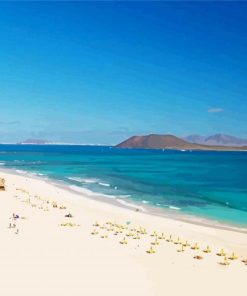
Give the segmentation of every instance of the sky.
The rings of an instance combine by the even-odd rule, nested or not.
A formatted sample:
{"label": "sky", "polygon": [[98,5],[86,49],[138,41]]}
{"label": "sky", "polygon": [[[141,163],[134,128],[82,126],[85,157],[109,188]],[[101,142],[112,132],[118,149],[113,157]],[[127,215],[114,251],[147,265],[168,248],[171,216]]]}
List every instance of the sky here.
{"label": "sky", "polygon": [[173,134],[181,137],[191,134],[211,135],[217,133],[222,133],[247,138],[247,2],[127,2],[0,2],[0,142],[18,142],[28,138],[43,139],[51,141],[90,144],[115,144],[133,135],[140,135],[153,133],[164,134]]}

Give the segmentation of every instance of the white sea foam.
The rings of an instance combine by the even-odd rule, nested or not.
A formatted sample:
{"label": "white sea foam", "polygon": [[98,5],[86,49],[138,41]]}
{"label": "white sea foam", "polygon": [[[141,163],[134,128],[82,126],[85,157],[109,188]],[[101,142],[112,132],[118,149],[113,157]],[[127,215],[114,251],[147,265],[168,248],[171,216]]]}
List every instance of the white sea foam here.
{"label": "white sea foam", "polygon": [[103,194],[94,192],[86,188],[79,187],[74,185],[70,185],[69,187],[70,189],[79,193],[81,193],[86,196],[89,197],[103,197],[113,199],[117,198],[115,196]]}
{"label": "white sea foam", "polygon": [[68,179],[74,181],[82,183],[97,183],[98,181],[99,180],[86,178],[74,177],[68,177]]}
{"label": "white sea foam", "polygon": [[47,174],[35,172],[25,171],[20,170],[16,170],[16,172],[17,172],[24,175],[32,177],[38,177],[36,176],[40,177],[44,177],[48,175]]}
{"label": "white sea foam", "polygon": [[[68,177],[69,180],[75,181],[80,183],[93,184],[93,183],[101,185],[101,186],[110,187],[110,184],[102,182],[98,182],[100,181],[96,179],[91,178],[93,179],[88,178],[72,177]],[[117,189],[116,187],[115,189]]]}
{"label": "white sea foam", "polygon": [[147,204],[149,203],[149,201],[143,200],[142,199],[142,203]]}
{"label": "white sea foam", "polygon": [[19,169],[15,170],[18,174],[27,174],[25,171],[21,170],[17,170]]}
{"label": "white sea foam", "polygon": [[95,179],[82,179],[81,182],[86,183],[96,183],[99,182]]}
{"label": "white sea foam", "polygon": [[132,196],[129,194],[125,194],[127,195],[119,195],[119,197],[124,198],[128,198]]}
{"label": "white sea foam", "polygon": [[181,210],[181,208],[173,206],[169,206],[170,209],[175,210]]}
{"label": "white sea foam", "polygon": [[106,183],[99,182],[98,184],[102,186],[109,187],[110,187],[110,184]]}
{"label": "white sea foam", "polygon": [[0,162],[0,165],[3,165],[1,166],[5,165],[5,162]]}
{"label": "white sea foam", "polygon": [[119,203],[125,206],[141,210],[141,211],[146,212],[146,210],[141,206],[139,206],[135,204],[129,203],[131,202],[126,202],[125,200],[117,199],[116,199]]}

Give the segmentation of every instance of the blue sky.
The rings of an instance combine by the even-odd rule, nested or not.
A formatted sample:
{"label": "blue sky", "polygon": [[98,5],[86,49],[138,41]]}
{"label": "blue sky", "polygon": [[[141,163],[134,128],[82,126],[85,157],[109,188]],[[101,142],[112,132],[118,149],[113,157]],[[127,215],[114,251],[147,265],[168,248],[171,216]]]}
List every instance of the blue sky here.
{"label": "blue sky", "polygon": [[207,135],[220,132],[247,138],[247,58],[246,54],[247,42],[247,3],[241,2],[120,2],[66,2],[0,3],[0,94],[1,106],[0,129],[0,142],[14,142],[29,138],[41,138],[49,140],[67,142],[113,144],[135,134],[160,133],[164,134],[169,133],[181,136],[197,133]]}

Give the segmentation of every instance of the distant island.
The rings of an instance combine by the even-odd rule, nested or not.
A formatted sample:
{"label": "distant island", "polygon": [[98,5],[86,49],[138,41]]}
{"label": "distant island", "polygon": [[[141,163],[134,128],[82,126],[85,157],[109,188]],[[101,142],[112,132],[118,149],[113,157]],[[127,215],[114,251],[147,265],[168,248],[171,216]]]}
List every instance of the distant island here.
{"label": "distant island", "polygon": [[214,146],[235,146],[233,147],[239,146],[239,147],[243,146],[247,146],[247,139],[244,139],[229,135],[223,134],[217,134],[209,136],[204,136],[196,134],[195,134],[182,138],[186,141],[192,143],[205,145]]}
{"label": "distant island", "polygon": [[165,135],[152,134],[144,136],[134,136],[122,142],[114,147],[121,148],[133,148],[156,149],[165,149],[188,150],[202,150],[223,151],[234,151],[247,150],[247,146],[221,146],[209,145],[197,144],[189,142],[183,139],[177,137],[173,135]]}
{"label": "distant island", "polygon": [[25,140],[21,142],[17,143],[18,144],[24,144],[35,145],[39,145],[52,144],[52,142],[41,139],[28,139],[26,140]]}

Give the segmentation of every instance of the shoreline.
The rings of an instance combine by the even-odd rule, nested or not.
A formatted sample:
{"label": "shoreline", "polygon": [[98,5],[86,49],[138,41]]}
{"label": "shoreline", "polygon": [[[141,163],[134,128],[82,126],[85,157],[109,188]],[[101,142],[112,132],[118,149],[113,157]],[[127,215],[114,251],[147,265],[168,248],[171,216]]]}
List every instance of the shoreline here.
{"label": "shoreline", "polygon": [[0,145],[23,146],[89,146],[94,147],[92,146],[101,147],[105,147],[117,149],[124,149],[145,150],[169,150],[174,151],[189,152],[194,151],[201,152],[199,151],[206,152],[247,152],[247,147],[245,146],[227,146],[207,145],[192,143],[190,144],[194,144],[202,146],[202,148],[180,147],[161,147],[157,148],[143,147],[124,147],[118,146],[119,144],[115,145],[95,144],[70,143],[44,143],[40,144],[36,143],[0,143]]}
{"label": "shoreline", "polygon": [[[59,295],[64,296],[70,294],[77,296],[84,295],[94,296],[98,295],[121,296],[141,294],[145,296],[162,296],[166,294],[176,295],[212,295],[217,294],[232,295],[238,286],[238,291],[245,291],[245,282],[247,267],[242,261],[246,259],[247,253],[247,238],[246,234],[230,230],[226,230],[208,227],[134,211],[108,203],[88,198],[79,198],[78,194],[38,177],[20,175],[1,171],[0,176],[5,179],[5,191],[0,191],[0,234],[2,241],[0,256],[1,263],[0,272],[0,291],[4,295],[12,296],[17,295]],[[238,260],[228,260],[229,265],[223,266],[224,257],[216,255],[223,249],[229,259],[233,254],[237,254]],[[181,242],[186,243],[185,249],[181,251]],[[13,219],[13,214],[17,214],[21,219]],[[13,223],[17,224],[14,229],[8,226]],[[68,213],[72,213],[72,218],[65,218]],[[210,253],[205,252],[206,247],[211,249]],[[211,284],[205,286],[205,279]],[[129,235],[135,231],[136,237]],[[144,233],[137,234],[141,230],[145,229]],[[195,245],[199,245],[198,249],[193,249]],[[156,252],[149,254],[150,249]],[[203,260],[195,260],[197,256]],[[166,280],[164,285],[164,276]]]}
{"label": "shoreline", "polygon": [[[76,195],[82,198],[93,199],[93,200],[109,204],[118,207],[126,209],[130,211],[139,211],[144,214],[152,216],[155,216],[197,225],[206,227],[232,231],[243,233],[247,234],[247,227],[240,225],[228,223],[199,216],[180,213],[176,210],[171,210],[157,207],[150,205],[151,204],[145,205],[138,203],[130,199],[125,200],[118,197],[119,196],[108,195],[101,193],[95,192],[89,189],[67,183],[65,181],[57,179],[53,179],[48,176],[33,172],[29,172],[24,170],[19,170],[12,168],[7,168],[1,167],[0,172],[6,172],[13,175],[22,176],[39,180],[63,189]],[[174,213],[176,211],[179,213]]]}

